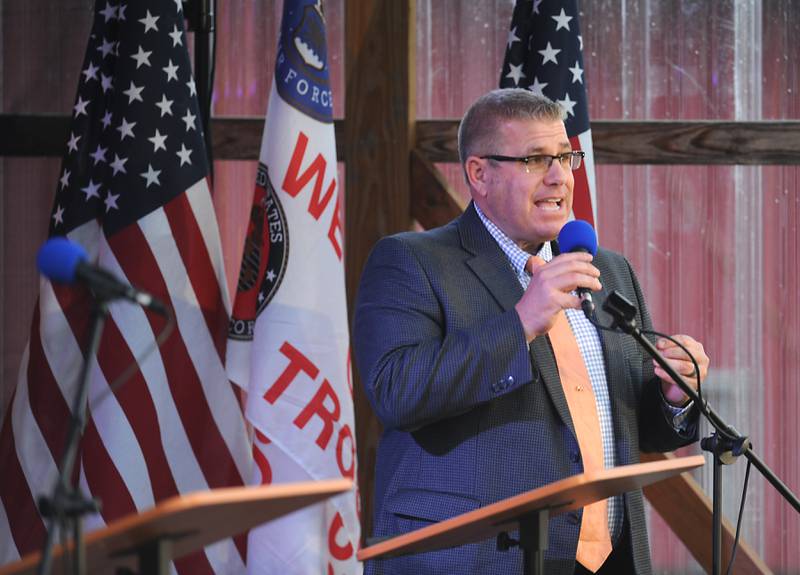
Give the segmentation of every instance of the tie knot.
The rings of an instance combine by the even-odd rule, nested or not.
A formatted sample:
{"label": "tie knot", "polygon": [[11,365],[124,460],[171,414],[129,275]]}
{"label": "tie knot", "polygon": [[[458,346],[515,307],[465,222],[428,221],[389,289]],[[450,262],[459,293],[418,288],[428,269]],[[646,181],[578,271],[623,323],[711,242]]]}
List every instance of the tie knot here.
{"label": "tie knot", "polygon": [[529,258],[525,266],[527,272],[532,275],[534,270],[538,267],[543,265],[546,263],[541,257],[533,255]]}

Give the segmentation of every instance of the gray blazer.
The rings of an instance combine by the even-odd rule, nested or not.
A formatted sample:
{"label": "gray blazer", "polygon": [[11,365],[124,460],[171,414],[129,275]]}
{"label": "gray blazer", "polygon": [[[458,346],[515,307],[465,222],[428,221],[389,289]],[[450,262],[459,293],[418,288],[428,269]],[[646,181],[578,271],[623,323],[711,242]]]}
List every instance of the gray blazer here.
{"label": "gray blazer", "polygon": [[[357,299],[353,331],[355,356],[367,396],[384,427],[377,454],[374,509],[374,536],[397,535],[584,471],[577,441],[548,337],[538,337],[528,346],[515,306],[523,291],[508,261],[471,206],[462,215],[444,227],[420,233],[404,233],[384,238],[376,245],[364,269]],[[629,335],[601,332],[613,416],[617,464],[638,463],[640,450],[668,451],[697,440],[695,434],[685,436],[675,429],[663,411],[661,391],[651,363]],[[368,563],[366,573],[490,573],[500,575],[522,573],[522,557],[518,549],[500,553],[492,540],[457,548]],[[604,291],[595,296],[599,308],[609,291],[617,289],[639,307],[638,324],[649,329],[650,319],[637,280],[625,257],[600,249],[594,261],[600,272]],[[551,518],[546,573],[572,574],[582,514],[578,512]],[[651,572],[642,495],[637,491],[625,495],[626,523],[637,573]],[[611,319],[600,310],[599,320],[607,325]]]}

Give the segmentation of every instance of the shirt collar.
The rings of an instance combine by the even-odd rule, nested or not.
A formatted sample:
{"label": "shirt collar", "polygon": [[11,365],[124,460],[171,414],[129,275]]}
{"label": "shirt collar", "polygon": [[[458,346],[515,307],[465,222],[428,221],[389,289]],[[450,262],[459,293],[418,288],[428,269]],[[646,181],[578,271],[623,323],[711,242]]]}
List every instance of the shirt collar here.
{"label": "shirt collar", "polygon": [[[483,213],[475,202],[472,203],[480,219],[491,236],[497,243],[508,259],[517,276],[526,273],[525,268],[526,264],[531,254],[522,249],[512,240],[493,222]],[[537,254],[544,262],[549,262],[553,257],[551,243],[545,241]]]}

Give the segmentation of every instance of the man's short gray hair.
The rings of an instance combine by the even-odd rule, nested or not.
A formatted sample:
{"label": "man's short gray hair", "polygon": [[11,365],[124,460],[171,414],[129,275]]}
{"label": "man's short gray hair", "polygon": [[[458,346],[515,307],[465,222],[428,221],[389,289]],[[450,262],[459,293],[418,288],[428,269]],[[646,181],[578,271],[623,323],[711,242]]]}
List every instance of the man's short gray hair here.
{"label": "man's short gray hair", "polygon": [[460,124],[458,134],[458,144],[460,161],[463,169],[468,157],[479,154],[500,153],[496,148],[500,130],[499,124],[508,120],[533,120],[556,121],[565,119],[565,113],[561,106],[545,97],[525,89],[517,88],[491,90],[479,98],[468,108]]}

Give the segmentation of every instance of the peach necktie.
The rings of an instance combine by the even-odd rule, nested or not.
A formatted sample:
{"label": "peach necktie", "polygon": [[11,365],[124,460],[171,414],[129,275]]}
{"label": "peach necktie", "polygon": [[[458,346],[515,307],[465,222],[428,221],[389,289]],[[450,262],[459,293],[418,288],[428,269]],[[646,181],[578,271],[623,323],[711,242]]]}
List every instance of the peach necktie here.
{"label": "peach necktie", "polygon": [[[563,309],[557,316],[555,324],[548,334],[555,356],[560,378],[579,444],[585,474],[604,469],[603,446],[599,420],[594,394],[584,360]],[[608,526],[608,513],[607,500],[603,500],[584,507],[576,558],[581,564],[592,572],[596,572],[602,565],[612,550],[612,546]],[[539,257],[533,256],[529,259],[527,269],[532,272],[534,268],[545,263]]]}

